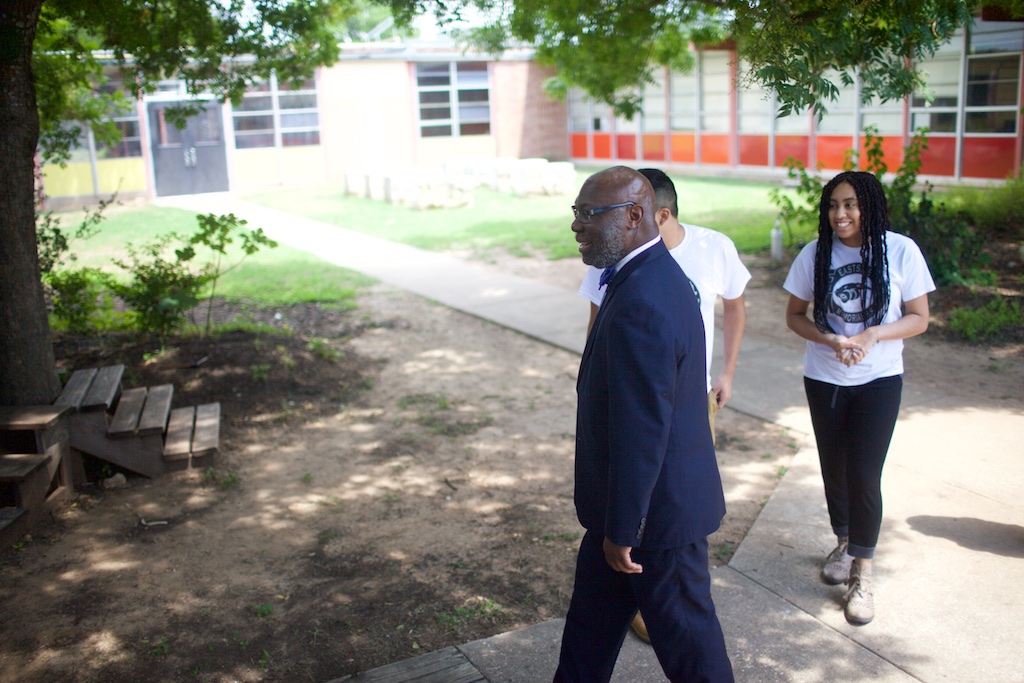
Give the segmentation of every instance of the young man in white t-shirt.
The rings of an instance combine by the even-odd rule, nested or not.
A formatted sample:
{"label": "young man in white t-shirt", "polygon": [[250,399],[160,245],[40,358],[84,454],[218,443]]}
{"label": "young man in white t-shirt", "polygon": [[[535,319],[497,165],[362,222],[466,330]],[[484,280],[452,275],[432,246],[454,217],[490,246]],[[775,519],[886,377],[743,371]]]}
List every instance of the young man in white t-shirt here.
{"label": "young man in white t-shirt", "polygon": [[[678,198],[673,182],[663,171],[656,169],[638,169],[651,183],[655,191],[655,217],[662,240],[689,279],[699,303],[706,341],[706,382],[708,390],[708,417],[713,438],[716,412],[728,403],[732,394],[732,385],[745,323],[744,289],[751,276],[739,257],[733,242],[724,234],[703,227],[680,223],[678,219]],[[591,301],[591,314],[588,329],[589,334],[606,290],[599,282],[603,270],[590,266],[577,293]],[[723,298],[723,368],[713,382],[710,375],[715,324],[715,306],[718,296]],[[632,627],[645,642],[650,642],[643,619],[638,612]]]}

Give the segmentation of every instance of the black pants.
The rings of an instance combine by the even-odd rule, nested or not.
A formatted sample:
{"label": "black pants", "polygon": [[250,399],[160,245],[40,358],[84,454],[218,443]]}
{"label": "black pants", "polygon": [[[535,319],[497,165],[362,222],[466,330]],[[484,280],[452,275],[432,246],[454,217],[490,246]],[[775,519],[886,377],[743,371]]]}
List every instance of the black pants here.
{"label": "black pants", "polygon": [[634,549],[631,557],[645,568],[642,574],[624,574],[611,569],[604,558],[602,534],[587,531],[578,554],[575,585],[564,629],[558,669],[554,677],[555,683],[605,683],[610,680],[621,647],[638,607],[644,616],[655,653],[668,679],[673,683],[732,683],[734,679],[724,639],[711,596],[708,563],[708,545],[706,539],[680,548],[653,550]]}
{"label": "black pants", "polygon": [[839,536],[849,536],[849,553],[855,557],[872,558],[877,545],[882,516],[881,475],[899,410],[902,390],[902,376],[892,376],[876,380],[860,386],[846,387],[804,378],[805,387],[820,460],[827,505],[833,531]]}

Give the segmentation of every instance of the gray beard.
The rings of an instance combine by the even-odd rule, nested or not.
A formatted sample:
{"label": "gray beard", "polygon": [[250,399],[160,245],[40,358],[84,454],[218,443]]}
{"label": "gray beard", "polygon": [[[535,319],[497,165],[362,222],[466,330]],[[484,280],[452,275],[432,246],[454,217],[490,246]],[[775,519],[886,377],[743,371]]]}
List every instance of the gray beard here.
{"label": "gray beard", "polygon": [[613,266],[626,255],[625,246],[625,236],[622,230],[611,228],[607,231],[602,233],[602,239],[599,250],[594,255],[591,265],[595,267],[603,269]]}

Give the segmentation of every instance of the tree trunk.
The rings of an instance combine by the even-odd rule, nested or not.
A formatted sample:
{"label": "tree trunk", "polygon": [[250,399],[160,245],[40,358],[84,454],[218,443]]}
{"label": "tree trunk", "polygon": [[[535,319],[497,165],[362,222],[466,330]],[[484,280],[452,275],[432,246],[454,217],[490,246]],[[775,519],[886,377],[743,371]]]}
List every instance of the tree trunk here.
{"label": "tree trunk", "polygon": [[39,122],[32,69],[32,50],[36,26],[43,0],[1,0],[0,5],[0,169],[4,170],[0,184],[0,405],[50,404],[61,389],[57,376],[38,261],[34,201],[34,161],[39,133]]}

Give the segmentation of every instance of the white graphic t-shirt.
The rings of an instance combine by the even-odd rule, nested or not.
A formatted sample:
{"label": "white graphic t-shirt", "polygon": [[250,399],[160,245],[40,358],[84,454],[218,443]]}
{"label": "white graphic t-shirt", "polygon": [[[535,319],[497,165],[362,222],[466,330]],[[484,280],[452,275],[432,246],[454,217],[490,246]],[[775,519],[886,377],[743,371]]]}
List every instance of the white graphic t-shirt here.
{"label": "white graphic t-shirt", "polygon": [[[875,301],[867,283],[867,311],[862,310],[862,261],[859,247],[845,247],[837,237],[833,238],[829,280],[828,321],[835,333],[849,338],[865,330],[865,322],[874,318],[879,306],[886,305],[882,324],[894,322],[903,317],[902,302],[912,300],[936,289],[922,253],[914,241],[907,236],[890,231],[885,235],[888,258],[891,296],[888,302]],[[807,341],[804,359],[804,373],[806,377],[843,386],[858,386],[880,378],[903,374],[903,340],[882,340],[870,349],[864,360],[848,368],[835,357],[835,353],[828,345]],[[783,286],[786,291],[804,301],[814,302],[814,262],[818,239],[804,247],[794,262]]]}
{"label": "white graphic t-shirt", "polygon": [[[684,235],[682,242],[669,251],[689,279],[698,300],[705,331],[706,351],[707,389],[711,389],[710,374],[713,344],[715,303],[719,296],[725,299],[734,299],[742,295],[751,275],[740,259],[733,242],[724,234],[701,226],[682,224]],[[579,295],[600,306],[606,289],[598,286],[602,269],[589,267],[578,291]]]}

